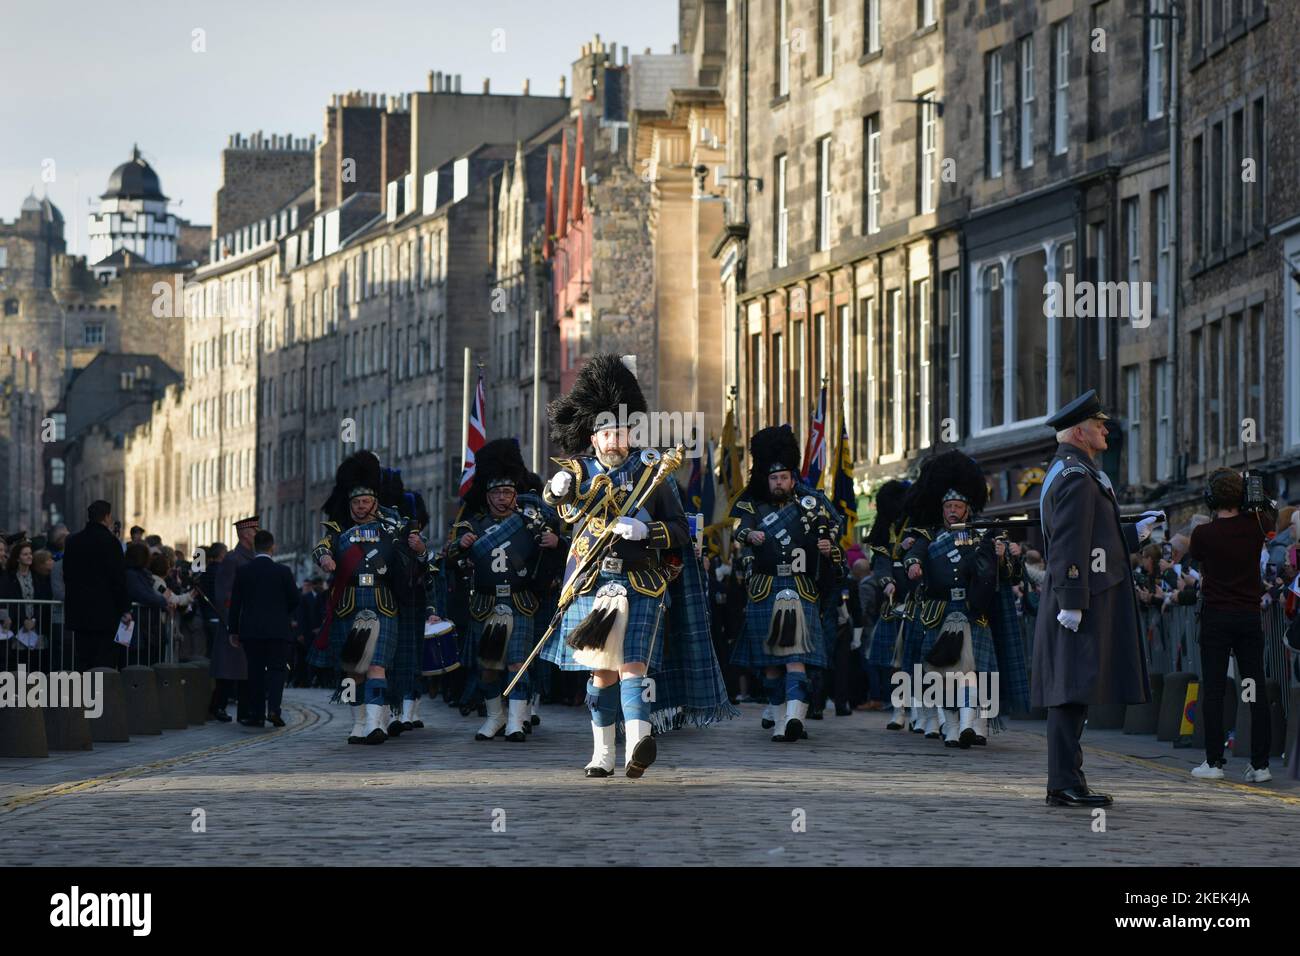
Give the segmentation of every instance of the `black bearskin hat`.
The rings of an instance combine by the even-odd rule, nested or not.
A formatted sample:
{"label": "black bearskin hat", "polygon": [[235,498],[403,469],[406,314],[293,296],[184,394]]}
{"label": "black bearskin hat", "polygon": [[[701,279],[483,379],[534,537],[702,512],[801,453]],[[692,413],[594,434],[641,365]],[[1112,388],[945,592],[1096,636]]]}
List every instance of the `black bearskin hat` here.
{"label": "black bearskin hat", "polygon": [[487,442],[475,455],[475,473],[465,497],[466,512],[471,514],[487,507],[487,491],[497,486],[510,485],[518,492],[530,489],[529,473],[523,461],[519,446],[513,438],[504,438]]}
{"label": "black bearskin hat", "polygon": [[798,444],[788,423],[762,429],[754,434],[749,442],[750,460],[750,475],[747,490],[748,497],[763,501],[769,500],[768,477],[774,471],[789,470],[796,481],[799,479],[801,460]]}
{"label": "black bearskin hat", "polygon": [[369,494],[379,500],[381,496],[382,482],[380,463],[377,456],[371,451],[363,450],[355,453],[342,461],[337,469],[334,488],[328,500],[324,503],[322,510],[327,518],[347,527],[351,525],[350,499],[362,493]]}
{"label": "black bearskin hat", "polygon": [[427,526],[430,518],[422,495],[418,492],[409,492],[405,490],[401,470],[384,468],[381,473],[379,504],[396,509],[406,519],[416,521],[421,528]]}
{"label": "black bearskin hat", "polygon": [[914,524],[924,528],[940,527],[943,523],[942,506],[947,497],[960,497],[968,503],[972,516],[981,512],[987,502],[987,488],[984,475],[977,462],[958,449],[930,456],[922,463],[919,477],[907,494],[905,509]]}
{"label": "black bearskin hat", "polygon": [[634,374],[617,354],[605,353],[593,356],[580,371],[570,392],[552,401],[548,407],[551,441],[567,455],[581,455],[589,449],[598,417],[605,415],[619,417],[621,405],[625,415],[642,414],[648,412],[648,405]]}
{"label": "black bearskin hat", "polygon": [[906,514],[904,505],[910,482],[902,480],[888,480],[875,491],[874,500],[876,512],[875,519],[867,539],[869,545],[884,547],[890,545],[890,532],[894,525]]}

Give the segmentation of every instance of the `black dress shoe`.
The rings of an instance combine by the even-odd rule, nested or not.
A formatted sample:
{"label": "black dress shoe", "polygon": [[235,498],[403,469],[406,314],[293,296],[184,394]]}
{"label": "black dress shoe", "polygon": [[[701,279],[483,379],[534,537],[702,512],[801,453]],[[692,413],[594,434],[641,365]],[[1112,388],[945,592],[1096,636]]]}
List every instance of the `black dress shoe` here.
{"label": "black dress shoe", "polygon": [[1080,807],[1094,808],[1113,805],[1113,799],[1110,795],[1091,791],[1085,787],[1074,787],[1061,790],[1051,790],[1047,792],[1046,803],[1049,806]]}
{"label": "black dress shoe", "polygon": [[823,710],[818,710],[814,711],[810,709],[807,715],[808,719],[817,720],[822,720],[824,716]]}
{"label": "black dress shoe", "polygon": [[584,773],[587,778],[603,778],[613,776],[614,770],[607,770],[602,767],[597,766],[584,768]]}
{"label": "black dress shoe", "polygon": [[397,738],[405,729],[402,722],[398,719],[393,719],[387,726],[387,736]]}
{"label": "black dress shoe", "polygon": [[836,716],[850,716],[853,712],[850,706],[846,702],[836,703],[836,711],[835,709]]}
{"label": "black dress shoe", "polygon": [[657,745],[653,736],[647,736],[638,742],[626,767],[626,776],[633,779],[640,778],[657,757]]}
{"label": "black dress shoe", "polygon": [[214,720],[225,723],[233,721],[230,715],[224,711],[210,711],[209,716]]}
{"label": "black dress shoe", "polygon": [[270,724],[275,727],[285,727],[285,722],[279,714],[275,715],[270,715],[267,719]]}
{"label": "black dress shoe", "polygon": [[978,742],[978,736],[973,729],[969,728],[960,732],[959,739],[960,748],[967,749]]}
{"label": "black dress shoe", "polygon": [[242,726],[258,728],[264,727],[265,723],[263,719],[241,718],[237,721]]}

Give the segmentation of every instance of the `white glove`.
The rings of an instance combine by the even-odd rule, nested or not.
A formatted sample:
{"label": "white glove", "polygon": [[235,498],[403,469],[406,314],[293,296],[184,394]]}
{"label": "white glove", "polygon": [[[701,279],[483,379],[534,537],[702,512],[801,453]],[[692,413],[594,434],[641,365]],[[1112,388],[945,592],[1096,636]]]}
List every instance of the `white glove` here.
{"label": "white glove", "polygon": [[1073,632],[1077,632],[1081,623],[1082,617],[1082,610],[1071,610],[1063,609],[1058,612],[1057,619],[1060,624]]}
{"label": "white glove", "polygon": [[862,637],[863,627],[855,627],[853,630],[853,635],[850,647],[851,650],[856,650],[860,648],[862,643]]}
{"label": "white glove", "polygon": [[646,524],[638,519],[624,516],[617,519],[611,526],[611,533],[620,536],[629,541],[639,541],[645,539],[648,534],[648,528]]}
{"label": "white glove", "polygon": [[1166,518],[1164,511],[1154,510],[1150,510],[1142,513],[1140,520],[1136,524],[1136,529],[1140,541],[1144,540],[1150,535],[1152,526],[1158,522],[1163,522]]}
{"label": "white glove", "polygon": [[730,565],[724,563],[720,563],[714,567],[714,571],[716,579],[720,584],[730,572]]}
{"label": "white glove", "polygon": [[560,471],[554,475],[550,481],[549,486],[552,496],[558,498],[562,498],[567,495],[572,485],[572,474],[567,471]]}

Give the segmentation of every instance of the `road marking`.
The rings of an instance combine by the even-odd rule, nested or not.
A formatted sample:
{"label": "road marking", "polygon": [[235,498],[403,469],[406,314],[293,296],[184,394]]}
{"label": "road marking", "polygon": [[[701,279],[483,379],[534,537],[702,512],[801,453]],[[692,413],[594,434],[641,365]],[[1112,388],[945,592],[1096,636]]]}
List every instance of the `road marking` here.
{"label": "road marking", "polygon": [[45,800],[86,791],[102,785],[145,775],[196,761],[211,756],[235,751],[286,735],[303,732],[322,720],[319,712],[300,703],[285,701],[283,707],[300,712],[304,716],[303,722],[275,729],[269,732],[165,759],[112,772],[96,777],[49,786],[13,797],[0,805],[0,816]]}
{"label": "road marking", "polygon": [[1232,781],[1226,779],[1209,781],[1203,781],[1191,776],[1190,770],[1170,766],[1151,759],[1106,750],[1090,745],[1088,749],[1091,753],[1109,757],[1138,766],[1194,781],[1198,783],[1207,782],[1253,794],[1267,797],[1291,805],[1300,806],[1300,797],[1282,793],[1260,786]]}

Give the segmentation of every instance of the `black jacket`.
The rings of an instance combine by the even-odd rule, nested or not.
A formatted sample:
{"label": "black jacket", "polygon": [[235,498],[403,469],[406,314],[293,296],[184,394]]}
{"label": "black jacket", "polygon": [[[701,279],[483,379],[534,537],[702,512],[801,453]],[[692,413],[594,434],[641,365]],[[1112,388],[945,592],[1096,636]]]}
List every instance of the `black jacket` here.
{"label": "black jacket", "polygon": [[239,569],[235,575],[227,620],[229,632],[238,636],[241,642],[252,640],[289,640],[293,637],[291,630],[291,615],[298,605],[300,596],[291,570],[286,566],[277,563],[268,556],[259,556]]}
{"label": "black jacket", "polygon": [[114,631],[130,605],[126,583],[124,557],[121,544],[109,529],[98,523],[88,523],[84,529],[68,537],[64,551],[63,570],[67,599],[64,626],[73,631]]}

